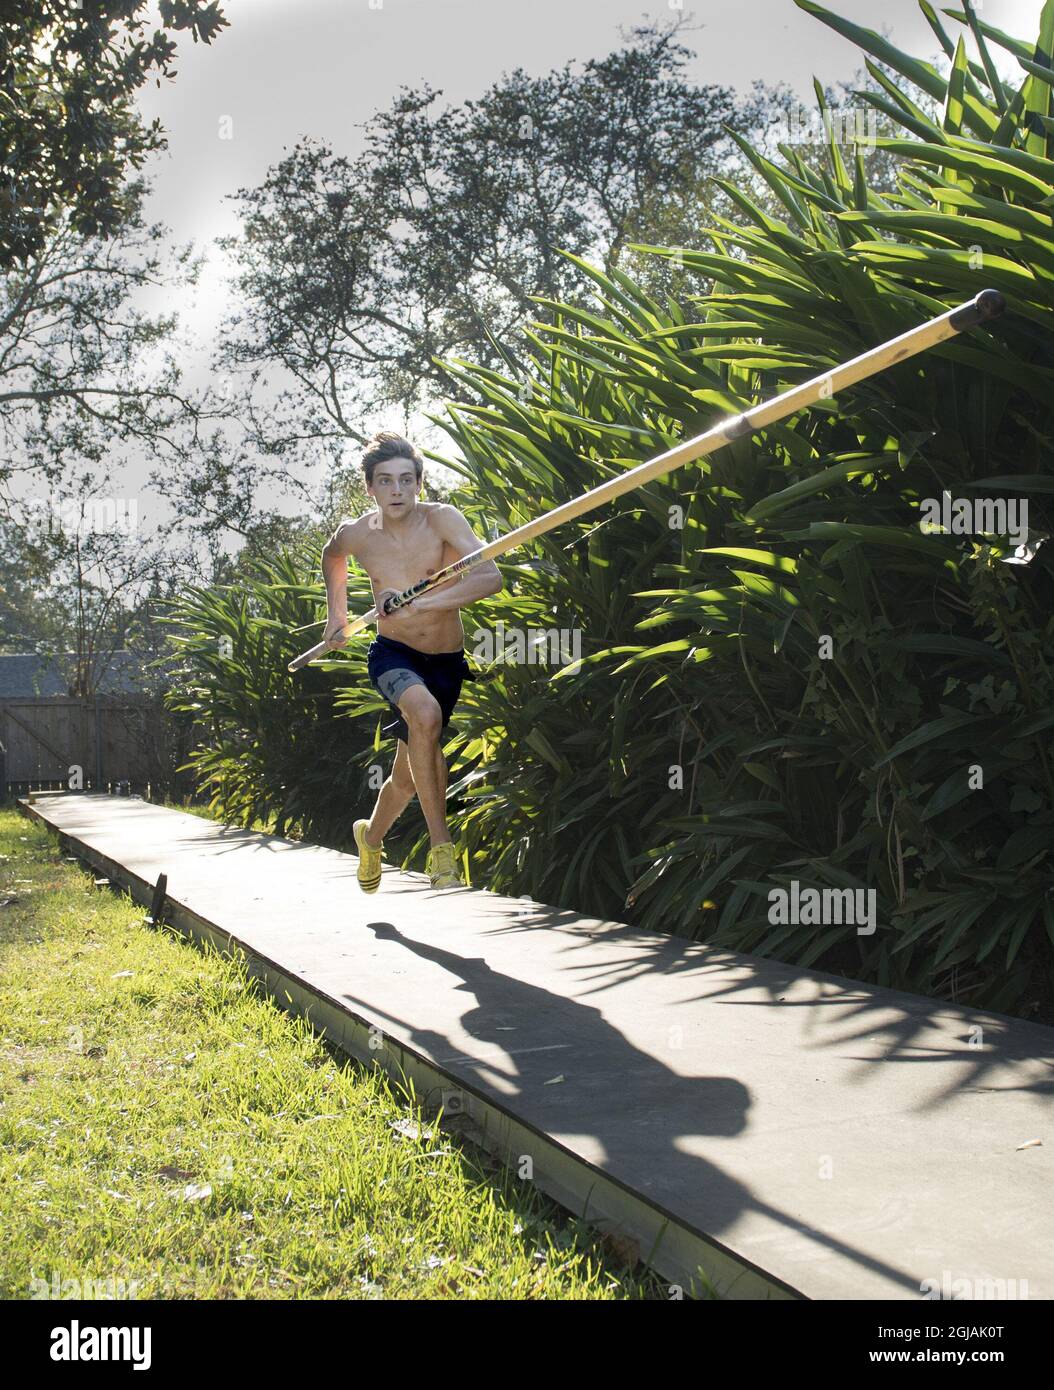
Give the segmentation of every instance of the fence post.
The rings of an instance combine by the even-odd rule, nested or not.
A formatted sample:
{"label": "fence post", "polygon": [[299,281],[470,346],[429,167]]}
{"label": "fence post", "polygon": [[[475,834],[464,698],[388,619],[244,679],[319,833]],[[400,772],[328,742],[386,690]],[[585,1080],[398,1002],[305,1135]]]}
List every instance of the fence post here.
{"label": "fence post", "polygon": [[97,792],[102,790],[102,766],[101,726],[98,693],[96,690],[94,697],[95,756],[95,784]]}

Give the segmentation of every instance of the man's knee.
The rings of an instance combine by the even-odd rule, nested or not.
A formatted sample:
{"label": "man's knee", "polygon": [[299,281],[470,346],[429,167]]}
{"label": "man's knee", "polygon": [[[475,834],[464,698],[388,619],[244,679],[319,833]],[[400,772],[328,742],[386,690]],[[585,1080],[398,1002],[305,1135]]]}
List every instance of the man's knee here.
{"label": "man's knee", "polygon": [[437,737],[442,727],[442,713],[438,702],[432,697],[422,692],[417,698],[407,701],[402,713],[410,731],[424,737]]}

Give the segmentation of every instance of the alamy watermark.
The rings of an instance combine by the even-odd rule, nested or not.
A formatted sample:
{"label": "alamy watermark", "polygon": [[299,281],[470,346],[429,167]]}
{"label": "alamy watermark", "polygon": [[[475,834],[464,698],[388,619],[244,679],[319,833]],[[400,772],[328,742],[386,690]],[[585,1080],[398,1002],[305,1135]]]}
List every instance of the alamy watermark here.
{"label": "alamy watermark", "polygon": [[150,1369],[152,1361],[151,1349],[152,1333],[151,1327],[105,1326],[84,1325],[77,1319],[73,1319],[68,1326],[59,1326],[52,1329],[50,1357],[52,1361],[131,1361],[134,1370]]}
{"label": "alamy watermark", "polygon": [[581,660],[581,630],[577,628],[524,628],[508,626],[500,619],[493,629],[480,627],[473,635],[473,653],[481,662],[490,663],[499,662],[530,666],[567,665]]}
{"label": "alamy watermark", "polygon": [[824,143],[873,145],[878,137],[878,111],[872,106],[852,106],[829,108],[823,112],[796,103],[780,114],[776,131],[779,143],[791,145],[807,145]]}
{"label": "alamy watermark", "polygon": [[957,535],[985,535],[1008,536],[1017,548],[1024,547],[1029,537],[1028,514],[1028,499],[997,497],[975,499],[953,498],[949,490],[943,490],[940,500],[928,497],[921,499],[919,509],[919,528],[924,534],[936,532]]}
{"label": "alamy watermark", "polygon": [[[112,1300],[134,1299],[138,1297],[141,1281],[134,1279],[127,1280],[110,1275],[104,1278],[62,1276],[57,1270],[52,1272],[49,1280],[35,1275],[29,1282],[30,1291],[29,1296],[32,1300]],[[71,1045],[71,1050],[82,1051],[82,1046]]]}
{"label": "alamy watermark", "polygon": [[939,1278],[924,1278],[920,1284],[920,1291],[927,1300],[1025,1300],[1029,1298],[1028,1279],[1002,1278],[983,1276],[972,1278],[954,1276],[951,1271],[944,1270]]}
{"label": "alamy watermark", "polygon": [[130,537],[138,533],[138,499],[121,497],[96,497],[85,499],[61,498],[53,494],[48,497],[23,499],[21,504],[26,514],[26,529],[32,539],[40,539],[49,534],[62,534],[67,536],[97,534],[122,534]]}
{"label": "alamy watermark", "polygon": [[768,893],[769,908],[768,921],[774,925],[800,924],[805,925],[856,925],[857,935],[872,935],[876,928],[877,893],[876,889],[849,889],[801,887],[795,879],[788,888],[773,888]]}

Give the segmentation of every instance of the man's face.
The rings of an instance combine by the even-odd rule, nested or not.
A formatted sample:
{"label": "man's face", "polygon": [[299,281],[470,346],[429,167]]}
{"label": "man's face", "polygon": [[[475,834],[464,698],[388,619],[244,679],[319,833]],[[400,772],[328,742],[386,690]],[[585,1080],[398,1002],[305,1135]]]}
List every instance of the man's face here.
{"label": "man's face", "polygon": [[414,461],[406,458],[397,458],[377,464],[373,473],[373,480],[366,490],[375,500],[383,515],[395,518],[407,515],[414,507],[421,484],[418,480]]}

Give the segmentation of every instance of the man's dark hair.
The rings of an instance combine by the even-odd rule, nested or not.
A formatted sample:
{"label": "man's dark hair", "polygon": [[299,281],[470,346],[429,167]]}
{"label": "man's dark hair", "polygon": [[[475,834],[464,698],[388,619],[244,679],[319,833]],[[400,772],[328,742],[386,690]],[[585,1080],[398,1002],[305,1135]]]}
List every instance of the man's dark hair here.
{"label": "man's dark hair", "polygon": [[362,457],[362,462],[366,483],[372,485],[374,469],[379,464],[397,458],[409,458],[414,462],[417,481],[421,481],[423,474],[423,458],[418,449],[403,437],[392,431],[380,431],[366,444]]}

